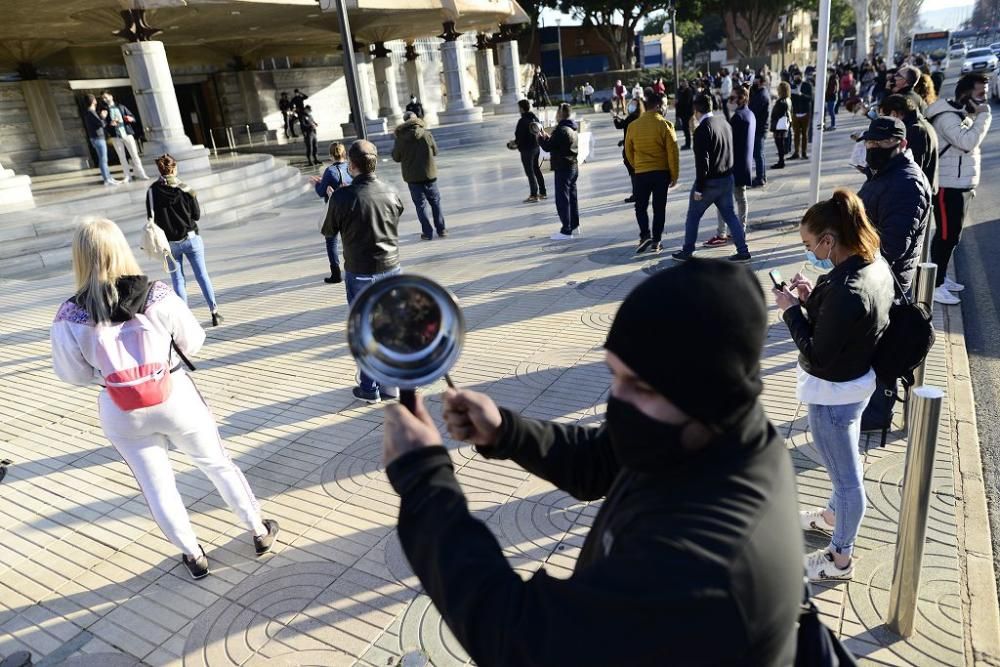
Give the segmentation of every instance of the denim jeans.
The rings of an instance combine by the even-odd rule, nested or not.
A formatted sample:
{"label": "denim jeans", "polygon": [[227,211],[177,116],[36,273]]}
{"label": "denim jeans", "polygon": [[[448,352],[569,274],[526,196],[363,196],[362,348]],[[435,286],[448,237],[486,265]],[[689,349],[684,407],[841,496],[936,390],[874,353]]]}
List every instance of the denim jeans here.
{"label": "denim jeans", "polygon": [[198,234],[191,232],[185,240],[176,242],[170,242],[171,252],[176,264],[176,270],[170,273],[174,291],[187,304],[186,280],[184,266],[184,258],[186,257],[190,263],[195,277],[211,312],[215,312],[217,308],[214,291],[205,263],[204,244],[202,239]]}
{"label": "denim jeans", "polygon": [[830,118],[830,129],[836,129],[836,101],[826,101],[826,112]]}
{"label": "denim jeans", "polygon": [[555,200],[557,211],[561,224],[560,233],[569,234],[579,226],[579,215],[577,195],[577,188],[578,168],[575,164],[569,169],[558,169],[554,171]]}
{"label": "denim jeans", "polygon": [[695,191],[692,187],[685,225],[685,240],[683,248],[684,252],[694,252],[696,242],[701,219],[709,207],[714,204],[724,220],[739,253],[748,253],[744,230],[735,210],[734,195],[734,179],[731,175],[725,177],[710,179],[706,179],[700,201],[694,198]]}
{"label": "denim jeans", "polygon": [[833,489],[827,508],[836,515],[831,543],[832,550],[840,554],[851,555],[867,505],[863,479],[862,461],[858,451],[860,436],[861,416],[868,402],[867,400],[857,403],[833,406],[810,404],[808,408],[808,421],[812,437],[830,477]]}
{"label": "denim jeans", "polygon": [[[659,170],[634,174],[632,181],[635,200],[635,213],[641,239],[651,238],[656,242],[661,242],[665,221],[665,209],[670,175],[668,170]],[[650,233],[648,209],[650,197],[652,197],[653,218],[652,237]]]}
{"label": "denim jeans", "polygon": [[[440,194],[436,180],[425,183],[410,183],[408,186],[424,236],[432,236],[435,228],[439,233],[446,229],[445,221],[440,202]],[[433,229],[428,216],[427,207],[428,202],[433,216]]]}
{"label": "denim jeans", "polygon": [[[388,271],[377,274],[356,274],[348,271],[344,273],[346,293],[348,304],[352,304],[360,293],[371,284],[378,281],[400,273],[402,268],[398,266]],[[377,392],[380,387],[379,383],[373,378],[361,371],[360,376],[360,385],[362,390],[369,393]]]}
{"label": "denim jeans", "polygon": [[338,245],[339,236],[337,235],[325,237],[326,252],[327,252],[329,262],[331,269],[335,266],[339,266]]}
{"label": "denim jeans", "polygon": [[[737,213],[745,234],[747,230],[748,208],[747,191],[749,187],[741,185],[734,185],[734,195]],[[717,236],[727,236],[727,225],[720,209],[717,208]]]}
{"label": "denim jeans", "polygon": [[540,165],[540,150],[537,146],[532,149],[520,151],[522,165],[529,182],[530,196],[546,195],[546,189],[543,175]]}
{"label": "denim jeans", "polygon": [[106,182],[111,181],[111,176],[108,165],[108,153],[106,140],[100,139],[90,138],[90,142],[97,154],[98,160],[98,165],[102,178]]}
{"label": "denim jeans", "polygon": [[765,156],[764,133],[755,133],[753,149],[753,158],[755,166],[756,175],[755,182],[766,182]]}

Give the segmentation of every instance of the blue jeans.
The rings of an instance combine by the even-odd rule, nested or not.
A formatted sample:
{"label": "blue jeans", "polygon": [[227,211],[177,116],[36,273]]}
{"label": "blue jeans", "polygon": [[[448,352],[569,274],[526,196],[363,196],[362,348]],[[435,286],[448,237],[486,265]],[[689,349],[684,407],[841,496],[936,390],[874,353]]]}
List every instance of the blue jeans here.
{"label": "blue jeans", "polygon": [[836,129],[836,101],[826,101],[826,112],[830,118],[830,129]]}
{"label": "blue jeans", "polygon": [[[359,294],[366,288],[373,283],[388,277],[396,275],[401,272],[401,267],[398,266],[388,271],[377,274],[356,274],[348,271],[344,273],[346,293],[348,304],[352,304]],[[360,374],[360,386],[363,391],[370,393],[378,391],[380,387],[379,383],[373,378],[369,376],[362,371]]]}
{"label": "blue jeans", "polygon": [[[434,228],[440,233],[446,229],[444,216],[440,204],[440,193],[436,181],[425,183],[412,183],[408,184],[409,189],[424,236],[432,236]],[[433,217],[433,230],[426,209],[429,202]]]}
{"label": "blue jeans", "polygon": [[558,169],[554,171],[555,200],[557,211],[561,224],[560,232],[564,234],[571,234],[573,230],[579,227],[579,215],[577,193],[578,166],[574,165],[569,169]]}
{"label": "blue jeans", "polygon": [[109,169],[107,146],[106,140],[100,139],[90,138],[90,142],[97,154],[98,158],[98,165],[102,178],[106,182],[112,179]]}
{"label": "blue jeans", "polygon": [[766,182],[765,158],[764,133],[755,133],[753,149],[753,157],[755,165],[756,175],[755,182]]}
{"label": "blue jeans", "polygon": [[326,251],[331,269],[335,266],[339,266],[338,245],[339,236],[337,235],[325,237]]}
{"label": "blue jeans", "polygon": [[748,252],[744,230],[735,209],[734,194],[734,179],[732,175],[724,177],[711,179],[706,179],[702,191],[702,197],[699,201],[694,198],[694,187],[691,192],[685,225],[685,239],[683,251],[690,253],[694,251],[701,219],[709,207],[714,204],[726,225],[739,253],[744,253]]}
{"label": "blue jeans", "polygon": [[198,234],[191,232],[185,240],[176,242],[170,242],[171,253],[176,263],[176,270],[170,273],[174,290],[183,301],[187,303],[186,281],[184,267],[184,258],[186,257],[190,263],[196,279],[211,312],[216,312],[217,306],[213,287],[205,263],[204,244],[202,239]]}
{"label": "blue jeans", "polygon": [[[660,243],[665,223],[665,209],[670,175],[668,170],[660,170],[634,174],[632,179],[635,202],[635,212],[641,240],[651,238],[656,242]],[[652,197],[653,214],[652,237],[650,233],[648,209],[650,197]]]}
{"label": "blue jeans", "polygon": [[861,417],[868,399],[858,403],[833,406],[808,404],[808,421],[813,440],[818,450],[832,482],[832,492],[827,508],[835,514],[835,519],[831,547],[836,553],[851,555],[867,505],[863,479],[862,461],[858,450],[860,437]]}

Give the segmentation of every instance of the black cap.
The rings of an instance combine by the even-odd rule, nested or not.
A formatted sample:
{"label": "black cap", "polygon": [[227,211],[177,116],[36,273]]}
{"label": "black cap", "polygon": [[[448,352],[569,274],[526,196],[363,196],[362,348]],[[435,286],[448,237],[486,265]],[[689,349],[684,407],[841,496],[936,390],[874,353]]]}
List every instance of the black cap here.
{"label": "black cap", "polygon": [[868,129],[861,137],[861,141],[879,141],[891,139],[906,139],[906,128],[901,120],[891,117],[883,116],[877,118],[872,121]]}

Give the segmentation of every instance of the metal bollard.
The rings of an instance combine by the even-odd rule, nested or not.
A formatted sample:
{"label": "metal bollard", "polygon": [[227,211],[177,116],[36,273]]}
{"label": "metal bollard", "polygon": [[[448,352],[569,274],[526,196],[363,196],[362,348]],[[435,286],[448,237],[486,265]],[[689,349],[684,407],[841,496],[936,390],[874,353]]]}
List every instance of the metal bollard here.
{"label": "metal bollard", "polygon": [[209,130],[213,157],[218,157],[218,150],[216,142],[214,135],[214,131],[211,127]]}
{"label": "metal bollard", "polygon": [[250,126],[251,125],[247,124],[246,123],[245,128],[247,134],[248,142],[249,147],[252,148],[253,146],[251,131]]}
{"label": "metal bollard", "polygon": [[231,154],[237,152],[236,142],[234,133],[231,126],[226,128],[228,142],[229,142],[230,152]]}
{"label": "metal bollard", "polygon": [[913,632],[926,530],[935,452],[941,409],[944,393],[941,389],[929,386],[921,386],[914,389],[911,395],[913,420],[907,449],[893,573],[887,621],[888,627],[899,636],[909,637]]}
{"label": "metal bollard", "polygon": [[[923,305],[927,308],[929,312],[933,313],[933,294],[935,287],[937,272],[937,265],[929,262],[925,262],[918,265],[917,269],[914,293],[915,302]],[[925,371],[926,357],[924,361],[915,371],[914,374],[915,382],[914,386],[917,387],[923,385]]]}
{"label": "metal bollard", "polygon": [[920,256],[920,262],[924,263],[931,262],[930,253],[932,237],[932,227],[936,222],[933,215],[931,215],[925,228],[923,243]]}

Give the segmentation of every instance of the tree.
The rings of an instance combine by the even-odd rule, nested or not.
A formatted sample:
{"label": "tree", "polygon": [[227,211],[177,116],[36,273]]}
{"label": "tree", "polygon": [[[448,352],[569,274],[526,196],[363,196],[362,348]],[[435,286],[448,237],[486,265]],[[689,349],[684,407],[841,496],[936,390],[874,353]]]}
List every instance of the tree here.
{"label": "tree", "polygon": [[[899,0],[898,4],[896,45],[898,50],[902,49],[907,35],[911,33],[918,23],[920,10],[923,4],[923,0]],[[888,47],[888,35],[891,12],[891,0],[870,0],[870,13],[876,21],[881,21],[883,26],[883,49]],[[894,54],[884,54],[888,58]]]}
{"label": "tree", "polygon": [[523,34],[527,36],[527,43],[523,53],[533,53],[536,42],[538,38],[538,30],[539,16],[542,10],[547,7],[552,7],[556,4],[551,0],[520,0],[518,3],[529,17],[529,22]]}
{"label": "tree", "polygon": [[840,41],[846,37],[856,33],[855,17],[853,8],[849,0],[832,0],[831,7],[830,30],[830,37],[831,41]]}
{"label": "tree", "polygon": [[665,11],[669,4],[669,0],[558,0],[557,6],[561,11],[570,14],[585,26],[593,28],[600,39],[609,47],[611,69],[630,69],[633,65],[632,47],[638,24],[646,17],[658,11]]}

